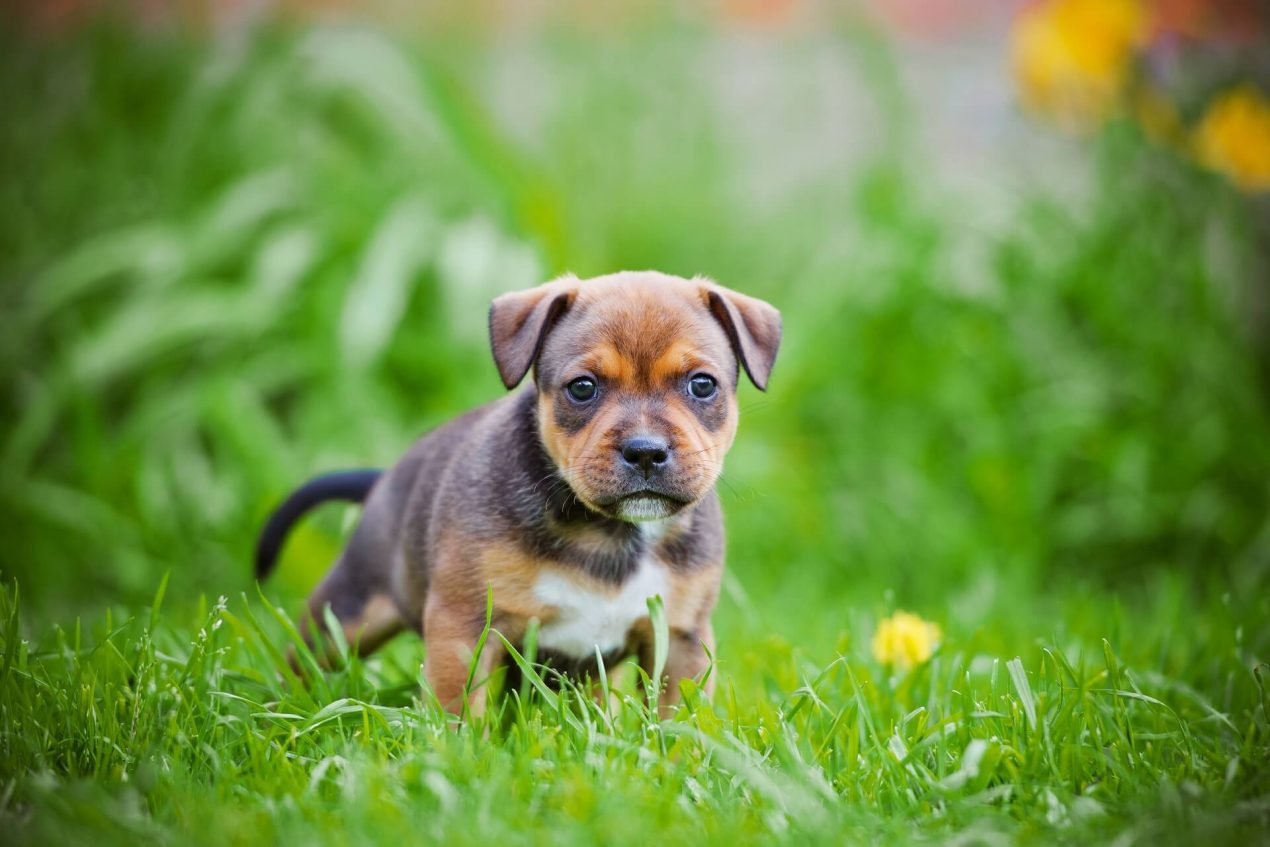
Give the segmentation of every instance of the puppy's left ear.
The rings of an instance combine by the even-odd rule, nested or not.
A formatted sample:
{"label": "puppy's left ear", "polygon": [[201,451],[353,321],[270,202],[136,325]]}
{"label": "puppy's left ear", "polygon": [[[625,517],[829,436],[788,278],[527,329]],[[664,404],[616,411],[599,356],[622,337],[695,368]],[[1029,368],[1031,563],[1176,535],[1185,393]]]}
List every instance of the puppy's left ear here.
{"label": "puppy's left ear", "polygon": [[489,312],[489,324],[492,352],[501,378],[508,390],[517,386],[537,360],[547,334],[558,318],[569,308],[575,295],[574,280],[570,278],[548,283],[531,289],[504,294],[494,299]]}
{"label": "puppy's left ear", "polygon": [[778,310],[767,302],[712,284],[704,288],[707,306],[728,335],[738,360],[756,387],[765,391],[779,346],[781,337],[781,316]]}

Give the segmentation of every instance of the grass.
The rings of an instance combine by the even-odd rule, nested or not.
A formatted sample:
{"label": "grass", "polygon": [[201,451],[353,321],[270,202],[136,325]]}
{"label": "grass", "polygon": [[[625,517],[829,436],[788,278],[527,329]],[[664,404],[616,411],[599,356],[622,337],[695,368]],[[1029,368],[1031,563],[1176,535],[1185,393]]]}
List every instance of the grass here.
{"label": "grass", "polygon": [[39,645],[19,640],[16,597],[5,593],[4,772],[24,776],[8,786],[6,802],[22,842],[187,843],[419,839],[451,843],[569,841],[643,842],[651,835],[706,843],[773,838],[906,842],[917,836],[1059,840],[1075,843],[1121,835],[1147,843],[1203,838],[1234,842],[1254,834],[1265,816],[1265,692],[1237,639],[1220,651],[1191,649],[1184,660],[1188,678],[1225,684],[1217,700],[1175,677],[1125,665],[1108,642],[1067,648],[1041,643],[1024,659],[994,657],[953,640],[913,673],[895,675],[850,648],[828,665],[816,664],[777,639],[764,637],[734,648],[713,705],[692,690],[675,720],[656,721],[637,690],[614,682],[621,704],[607,713],[580,691],[508,693],[498,710],[453,732],[436,705],[419,696],[418,645],[399,642],[383,657],[366,664],[354,659],[305,688],[288,675],[279,649],[291,624],[272,604],[220,601],[191,620],[161,609],[123,621],[106,618],[92,632],[56,630]]}
{"label": "grass", "polygon": [[[0,34],[0,87],[8,118],[0,129],[0,534],[0,638],[0,816],[11,843],[681,842],[1250,842],[1270,827],[1270,740],[1263,666],[1270,644],[1270,416],[1248,303],[1256,299],[1259,206],[1116,125],[1089,145],[1089,188],[1077,202],[1022,195],[998,230],[983,233],[962,223],[972,198],[941,195],[913,146],[887,45],[856,29],[766,48],[791,74],[828,57],[876,79],[883,133],[862,169],[833,166],[755,203],[754,163],[774,154],[716,107],[720,88],[697,64],[723,35],[666,19],[606,41],[540,32],[505,54],[474,37],[398,42],[360,29],[272,30],[220,41],[99,26],[52,35]],[[779,305],[787,337],[769,395],[748,394],[722,493],[729,522],[729,573],[719,611],[718,693],[661,722],[649,714],[630,671],[611,680],[621,702],[610,714],[575,692],[512,691],[488,719],[452,732],[420,686],[422,643],[410,636],[301,686],[285,670],[290,613],[329,563],[357,512],[327,509],[295,534],[276,579],[259,591],[249,580],[249,548],[265,512],[292,484],[321,468],[391,462],[418,432],[500,392],[484,343],[484,306],[491,296],[569,268],[585,276],[624,266],[706,274]],[[901,607],[940,623],[945,639],[931,661],[904,673],[878,663],[868,647],[876,622]],[[806,112],[791,110],[785,141],[815,134]]]}

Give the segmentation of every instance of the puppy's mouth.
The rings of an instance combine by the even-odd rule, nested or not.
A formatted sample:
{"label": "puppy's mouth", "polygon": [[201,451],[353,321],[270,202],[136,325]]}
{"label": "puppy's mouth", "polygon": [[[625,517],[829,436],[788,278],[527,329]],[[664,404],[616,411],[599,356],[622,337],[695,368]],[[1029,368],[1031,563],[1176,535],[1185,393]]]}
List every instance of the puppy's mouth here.
{"label": "puppy's mouth", "polygon": [[688,505],[690,501],[685,498],[649,489],[643,489],[619,497],[603,505],[604,511],[621,520],[632,522],[640,522],[660,520],[672,516]]}

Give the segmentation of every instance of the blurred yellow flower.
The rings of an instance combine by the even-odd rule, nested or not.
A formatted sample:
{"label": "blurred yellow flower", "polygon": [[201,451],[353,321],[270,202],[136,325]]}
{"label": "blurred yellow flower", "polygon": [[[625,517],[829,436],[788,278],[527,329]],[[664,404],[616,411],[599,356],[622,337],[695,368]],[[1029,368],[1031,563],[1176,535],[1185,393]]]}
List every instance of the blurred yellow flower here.
{"label": "blurred yellow flower", "polygon": [[1224,93],[1211,103],[1195,131],[1195,146],[1198,157],[1207,166],[1223,174],[1243,190],[1255,192],[1270,191],[1270,102],[1255,86],[1248,84]]}
{"label": "blurred yellow flower", "polygon": [[1015,21],[1011,35],[1011,60],[1024,105],[1046,114],[1065,127],[1078,130],[1097,125],[1120,107],[1133,64],[1134,52],[1148,37],[1150,25],[1142,0],[1042,0],[1022,11]]}
{"label": "blurred yellow flower", "polygon": [[871,643],[872,653],[879,662],[904,670],[929,659],[943,634],[937,625],[909,612],[897,611],[892,616],[879,622]]}

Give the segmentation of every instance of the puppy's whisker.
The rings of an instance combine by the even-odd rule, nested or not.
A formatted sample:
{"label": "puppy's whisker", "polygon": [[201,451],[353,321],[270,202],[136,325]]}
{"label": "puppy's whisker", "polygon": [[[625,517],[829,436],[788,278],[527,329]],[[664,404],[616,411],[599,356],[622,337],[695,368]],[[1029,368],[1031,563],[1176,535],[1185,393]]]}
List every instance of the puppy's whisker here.
{"label": "puppy's whisker", "polygon": [[730,492],[738,497],[738,498],[742,496],[741,492],[724,477],[721,475],[717,477],[717,481],[722,483]]}

